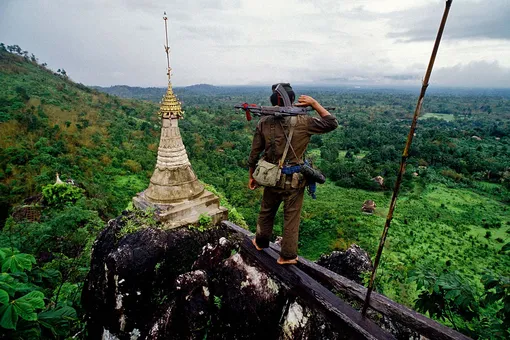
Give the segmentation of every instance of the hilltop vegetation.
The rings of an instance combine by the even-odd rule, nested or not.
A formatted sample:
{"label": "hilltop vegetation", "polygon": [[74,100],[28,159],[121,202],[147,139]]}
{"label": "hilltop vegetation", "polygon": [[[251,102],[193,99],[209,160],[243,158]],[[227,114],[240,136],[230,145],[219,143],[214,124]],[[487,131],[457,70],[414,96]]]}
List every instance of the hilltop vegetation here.
{"label": "hilltop vegetation", "polygon": [[[134,194],[145,187],[154,165],[160,124],[155,113],[158,106],[152,103],[121,99],[104,94],[72,81],[65,70],[51,71],[34,56],[30,57],[16,45],[6,47],[0,44],[0,224],[3,228],[0,234],[0,263],[2,267],[0,278],[0,337],[14,339],[59,338],[81,333],[84,323],[80,318],[81,312],[80,302],[81,290],[89,266],[91,246],[97,234],[104,226],[106,220],[119,215]],[[57,171],[63,180],[73,179],[77,186],[66,184],[54,184]],[[13,208],[29,197],[24,205],[18,206],[13,217],[6,218]]]}
{"label": "hilltop vegetation", "polygon": [[154,103],[121,99],[98,92],[83,85],[72,82],[65,71],[56,73],[38,64],[36,58],[30,59],[0,49],[0,203],[3,219],[8,208],[27,197],[40,193],[42,186],[54,182],[56,172],[60,173],[63,179],[72,178],[86,189],[89,197],[93,198],[101,216],[110,218],[116,216],[126,205],[129,197],[142,188],[154,165],[160,124],[155,113],[158,107]]}
{"label": "hilltop vegetation", "polygon": [[[128,97],[150,99],[155,102],[121,99],[72,82],[65,70],[56,73],[40,65],[36,57],[12,46],[10,53],[0,44],[0,205],[4,220],[11,208],[27,197],[42,193],[42,205],[34,205],[41,214],[37,222],[9,218],[0,234],[0,256],[4,281],[0,281],[0,336],[13,338],[56,337],[79,333],[82,328],[79,298],[93,240],[107,219],[120,215],[135,193],[146,188],[155,163],[160,125],[156,113],[164,89],[121,88]],[[426,97],[402,189],[376,283],[378,291],[476,338],[504,338],[509,336],[510,289],[508,285],[510,218],[508,210],[510,181],[510,94],[502,90],[479,94],[461,91],[445,93],[436,90]],[[302,215],[299,255],[314,259],[326,252],[345,249],[356,242],[374,256],[378,244],[417,94],[403,91],[295,87],[296,92],[310,94],[327,106],[335,106],[340,126],[334,133],[312,137],[308,155],[327,175],[328,183],[318,188],[317,201],[306,197]],[[228,199],[254,231],[262,191],[247,189],[247,158],[256,121],[247,122],[242,112],[235,112],[232,105],[244,102],[268,104],[268,89],[246,87],[229,88],[203,86],[175,89],[187,112],[179,125],[192,165],[199,178]],[[360,208],[366,198],[376,200],[377,209],[374,215],[361,214]],[[16,310],[16,317],[7,318],[7,305],[28,301],[30,308]],[[79,187],[54,184],[56,171],[65,179],[73,178]],[[376,176],[383,176],[386,183],[382,187],[371,179]],[[5,264],[13,256],[21,262],[20,266]],[[278,216],[275,233],[281,233],[282,219]]]}

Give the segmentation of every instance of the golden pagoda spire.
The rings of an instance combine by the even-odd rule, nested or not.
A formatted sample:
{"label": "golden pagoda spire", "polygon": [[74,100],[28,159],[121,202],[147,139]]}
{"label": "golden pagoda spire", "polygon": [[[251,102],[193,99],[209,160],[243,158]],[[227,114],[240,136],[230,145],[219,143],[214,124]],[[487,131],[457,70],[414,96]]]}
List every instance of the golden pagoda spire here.
{"label": "golden pagoda spire", "polygon": [[165,51],[167,58],[167,66],[168,86],[167,91],[162,100],[161,103],[160,109],[158,113],[162,118],[178,119],[183,117],[184,110],[182,110],[181,103],[176,97],[173,91],[171,83],[171,76],[170,57],[169,53],[170,49],[168,41],[168,28],[167,24],[168,18],[165,11],[164,16],[166,44],[164,46]]}
{"label": "golden pagoda spire", "polygon": [[220,206],[219,198],[209,191],[205,190],[204,186],[198,179],[193,170],[183,143],[178,124],[183,113],[180,103],[173,92],[170,79],[171,75],[168,40],[167,19],[166,12],[163,18],[165,22],[166,40],[165,50],[167,58],[168,89],[161,102],[159,113],[161,117],[161,132],[155,168],[147,189],[137,194],[133,199],[133,206],[140,210],[154,209],[154,214],[158,220],[165,222],[165,227],[171,228],[196,223],[203,214],[210,216],[215,223],[228,218],[228,210]]}

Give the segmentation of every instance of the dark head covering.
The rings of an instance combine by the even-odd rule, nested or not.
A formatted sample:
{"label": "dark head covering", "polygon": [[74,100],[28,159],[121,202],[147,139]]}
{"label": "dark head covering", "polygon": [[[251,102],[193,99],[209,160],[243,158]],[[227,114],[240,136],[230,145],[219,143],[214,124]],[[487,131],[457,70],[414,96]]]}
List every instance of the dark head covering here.
{"label": "dark head covering", "polygon": [[291,103],[294,102],[295,98],[295,94],[290,84],[291,83],[278,83],[273,85],[272,84],[272,89],[273,93],[270,97],[271,104],[274,106],[283,106],[283,100],[280,96],[275,90],[278,85],[281,84],[287,93],[290,99]]}

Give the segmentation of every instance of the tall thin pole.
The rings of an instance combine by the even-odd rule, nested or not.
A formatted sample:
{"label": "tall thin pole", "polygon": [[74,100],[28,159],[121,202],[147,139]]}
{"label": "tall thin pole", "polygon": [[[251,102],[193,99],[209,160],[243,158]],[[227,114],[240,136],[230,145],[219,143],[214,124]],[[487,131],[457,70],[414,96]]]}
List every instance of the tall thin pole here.
{"label": "tall thin pole", "polygon": [[395,185],[386,221],[380,241],[379,247],[376,256],[364,304],[362,311],[364,317],[368,308],[376,274],[376,271],[378,267],[389,228],[391,223],[403,175],[405,171],[406,163],[413,138],[417,122],[422,106],[425,94],[427,88],[439,46],[450,8],[453,0],[447,0],[445,9],[437,35],[426,73],[423,81],[421,91],[416,106],[410,130],[408,135],[407,140],[402,156],[399,171]]}
{"label": "tall thin pole", "polygon": [[165,51],[167,58],[167,68],[168,82],[170,82],[171,74],[170,60],[169,53],[170,47],[169,49],[168,37],[168,33],[167,22],[168,18],[167,17],[166,12],[164,12],[164,17],[163,17],[165,25],[165,30],[166,44],[164,45]]}

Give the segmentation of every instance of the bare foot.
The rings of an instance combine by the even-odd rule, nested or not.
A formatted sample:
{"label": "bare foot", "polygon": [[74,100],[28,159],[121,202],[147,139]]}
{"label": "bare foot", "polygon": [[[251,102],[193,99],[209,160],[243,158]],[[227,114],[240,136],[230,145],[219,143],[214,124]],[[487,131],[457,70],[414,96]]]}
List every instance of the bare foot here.
{"label": "bare foot", "polygon": [[260,248],[256,243],[256,239],[254,239],[256,238],[252,239],[252,243],[258,251],[264,250],[262,249],[264,248]]}
{"label": "bare foot", "polygon": [[294,259],[290,259],[288,260],[284,259],[280,256],[278,260],[277,261],[278,264],[283,265],[297,264],[298,260],[298,257],[297,257]]}

